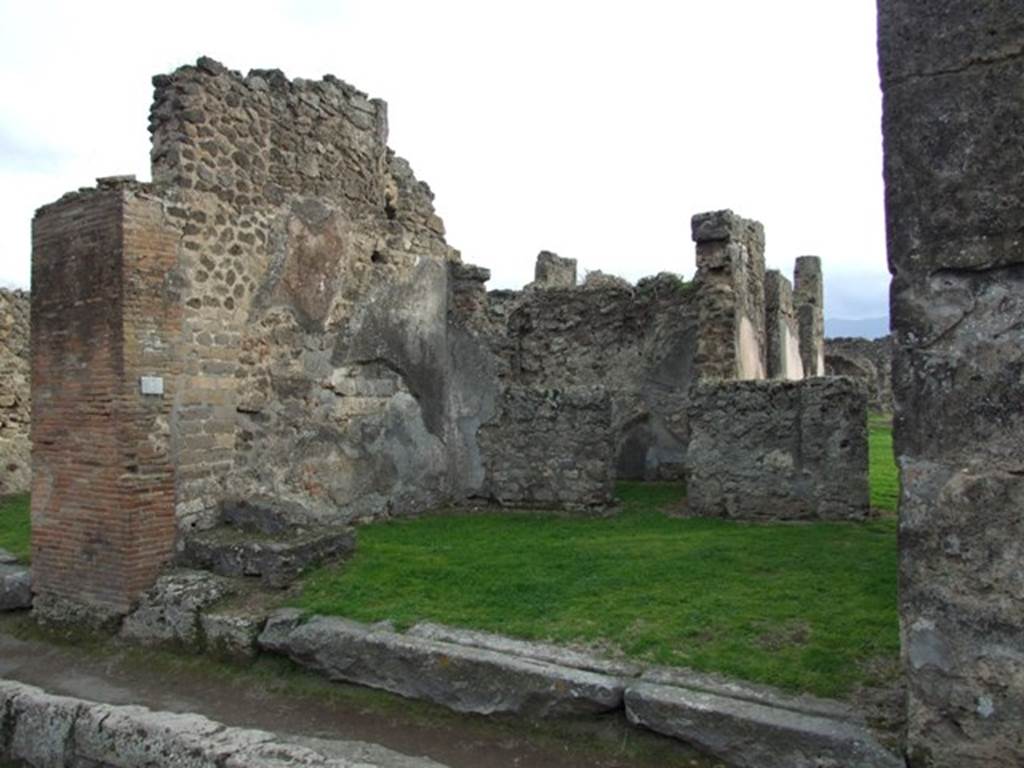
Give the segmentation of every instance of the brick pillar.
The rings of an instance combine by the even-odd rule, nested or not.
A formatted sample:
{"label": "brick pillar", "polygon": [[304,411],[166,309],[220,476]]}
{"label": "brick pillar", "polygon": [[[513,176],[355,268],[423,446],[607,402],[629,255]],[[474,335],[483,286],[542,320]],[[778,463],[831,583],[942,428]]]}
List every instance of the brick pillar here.
{"label": "brick pillar", "polygon": [[741,379],[764,379],[766,374],[765,291],[764,232],[761,223],[737,216],[730,209],[694,215],[691,223],[693,240],[696,244],[698,299],[698,343],[696,363],[700,378]]}
{"label": "brick pillar", "polygon": [[794,300],[799,326],[799,343],[804,375],[808,377],[825,376],[824,353],[824,305],[822,268],[820,258],[816,256],[802,256],[797,258],[794,273]]}
{"label": "brick pillar", "polygon": [[891,316],[895,334],[893,376],[896,412],[895,439],[902,481],[900,508],[900,615],[908,695],[908,748],[911,766],[971,768],[1024,765],[1024,153],[1020,150],[1024,126],[1024,5],[1018,0],[935,3],[879,0],[879,50],[884,99],[883,119],[888,255],[892,275]]}
{"label": "brick pillar", "polygon": [[32,560],[36,611],[43,620],[101,623],[128,610],[139,593],[149,587],[172,552],[174,540],[174,473],[168,450],[168,421],[175,370],[175,346],[182,318],[172,280],[180,234],[165,223],[160,201],[148,196],[140,185],[114,183],[68,196],[38,211],[33,222],[32,311]]}
{"label": "brick pillar", "polygon": [[793,289],[789,280],[776,270],[768,270],[765,279],[766,311],[766,341],[767,377],[774,379],[798,380],[803,378],[803,367],[799,346],[799,326],[793,299]]}

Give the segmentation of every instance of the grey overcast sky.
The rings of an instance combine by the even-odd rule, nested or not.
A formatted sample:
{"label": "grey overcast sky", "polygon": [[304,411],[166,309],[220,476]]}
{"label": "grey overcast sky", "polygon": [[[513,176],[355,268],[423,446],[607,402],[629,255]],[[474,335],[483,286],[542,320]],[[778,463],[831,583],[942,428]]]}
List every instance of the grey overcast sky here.
{"label": "grey overcast sky", "polygon": [[101,176],[129,173],[149,179],[147,120],[152,76],[208,54],[234,69],[281,68],[290,77],[318,78],[330,72],[389,103],[390,143],[432,187],[452,245],[469,261],[492,269],[491,287],[518,287],[531,280],[534,257],[543,248],[577,259],[582,270],[601,270],[633,280],[664,270],[692,276],[695,267],[688,223],[692,213],[726,207],[766,224],[768,265],[790,273],[797,254],[823,256],[829,317],[879,317],[887,314],[879,87],[876,68],[874,0],[757,0],[434,2],[426,0],[375,2],[239,2],[176,0],[172,3],[0,0],[0,284],[28,286],[32,210]]}

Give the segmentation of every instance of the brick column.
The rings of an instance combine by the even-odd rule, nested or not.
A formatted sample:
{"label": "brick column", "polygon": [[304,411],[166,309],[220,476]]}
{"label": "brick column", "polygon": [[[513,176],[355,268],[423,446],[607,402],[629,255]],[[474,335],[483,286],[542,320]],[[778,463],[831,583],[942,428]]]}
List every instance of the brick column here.
{"label": "brick column", "polygon": [[169,452],[169,415],[175,371],[175,346],[180,328],[181,312],[173,281],[179,233],[164,222],[162,205],[139,185],[111,183],[94,190],[75,193],[39,210],[33,222],[32,311],[32,461],[32,553],[36,611],[42,620],[100,623],[127,611],[139,593],[149,587],[172,552],[174,540],[174,474]]}
{"label": "brick column", "polygon": [[893,374],[896,413],[895,440],[902,481],[900,508],[900,604],[903,650],[908,686],[908,746],[911,765],[959,768],[1024,765],[1024,154],[1021,150],[1024,119],[1024,5],[1018,0],[918,2],[879,0],[879,50],[884,99],[883,119],[888,255],[892,275],[891,314],[895,336]]}

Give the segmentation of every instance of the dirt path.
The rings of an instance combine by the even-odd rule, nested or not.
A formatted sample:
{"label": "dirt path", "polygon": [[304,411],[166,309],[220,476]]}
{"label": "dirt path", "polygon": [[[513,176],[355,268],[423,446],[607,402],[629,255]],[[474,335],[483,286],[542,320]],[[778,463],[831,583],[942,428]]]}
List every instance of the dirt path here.
{"label": "dirt path", "polygon": [[0,616],[0,677],[35,685],[54,693],[117,704],[141,704],[155,709],[199,713],[228,725],[257,728],[300,736],[358,740],[378,744],[406,754],[426,756],[455,768],[712,768],[723,764],[703,757],[674,741],[630,727],[621,716],[609,716],[598,720],[529,722],[513,719],[457,715],[441,708],[353,686],[331,683],[295,668],[283,660],[265,659],[248,668],[162,651],[145,651],[112,643],[70,642],[41,636],[25,616]]}

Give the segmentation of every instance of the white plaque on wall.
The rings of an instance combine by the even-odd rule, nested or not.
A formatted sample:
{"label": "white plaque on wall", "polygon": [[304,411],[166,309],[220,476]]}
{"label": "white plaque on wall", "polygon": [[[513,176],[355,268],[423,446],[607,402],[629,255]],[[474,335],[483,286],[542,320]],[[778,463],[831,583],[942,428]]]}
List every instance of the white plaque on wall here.
{"label": "white plaque on wall", "polygon": [[162,377],[158,376],[140,376],[140,389],[142,395],[162,396],[164,392],[164,382]]}

